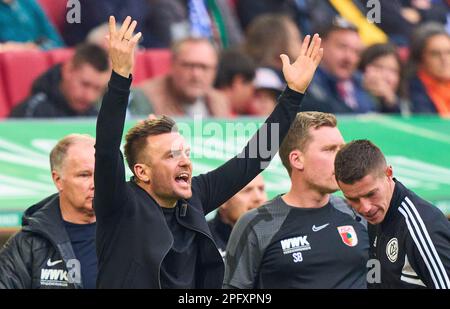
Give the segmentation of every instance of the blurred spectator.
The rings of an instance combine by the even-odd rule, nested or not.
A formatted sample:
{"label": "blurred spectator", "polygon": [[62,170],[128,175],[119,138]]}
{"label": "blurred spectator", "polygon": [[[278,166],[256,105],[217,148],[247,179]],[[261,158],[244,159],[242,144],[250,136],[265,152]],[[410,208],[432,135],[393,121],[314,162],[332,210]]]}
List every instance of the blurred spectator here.
{"label": "blurred spectator", "polygon": [[220,58],[217,75],[215,83],[215,87],[227,97],[233,113],[239,115],[245,115],[250,113],[250,102],[254,94],[254,86],[253,82],[255,77],[255,71],[256,67],[252,58],[238,50],[229,49],[222,52]]}
{"label": "blurred spectator", "polygon": [[65,41],[68,45],[73,46],[84,41],[90,31],[103,23],[108,22],[109,16],[114,15],[117,20],[124,20],[127,16],[131,16],[138,22],[136,32],[142,31],[143,35],[143,38],[140,44],[145,47],[152,47],[157,44],[151,35],[152,31],[150,27],[148,17],[149,19],[150,9],[149,0],[79,0],[82,9],[81,18],[81,23],[65,23],[63,35]]}
{"label": "blurred spectator", "polygon": [[92,289],[96,288],[97,266],[96,248],[95,243],[96,219],[93,207],[94,187],[95,139],[87,135],[71,134],[60,140],[51,151],[50,156],[51,175],[58,193],[50,196],[28,208],[24,213],[22,220],[22,230],[15,234],[0,251],[0,289]]}
{"label": "blurred spectator", "polygon": [[279,76],[276,71],[270,68],[258,68],[256,72],[256,77],[254,82],[255,90],[255,95],[252,101],[251,110],[253,115],[263,116],[267,116],[271,114],[277,103],[277,99],[286,86],[286,85]]}
{"label": "blurred spectator", "polygon": [[362,77],[357,71],[357,66],[360,60],[360,56],[363,46],[356,27],[340,17],[336,17],[323,26],[319,32],[322,39],[322,44],[324,51],[324,56],[301,106],[302,111],[316,111],[332,113],[363,113],[370,112],[375,110],[375,103],[373,98],[364,89],[362,85]]}
{"label": "blurred spectator", "polygon": [[292,7],[289,0],[260,0],[256,1],[252,0],[237,0],[236,11],[243,30],[246,30],[253,20],[259,16],[271,13],[274,14],[288,14],[292,11]]}
{"label": "blurred spectator", "polygon": [[[316,7],[310,8],[317,13],[315,16],[322,15],[324,11],[328,11],[332,10],[338,15],[330,15],[324,20],[318,23],[318,20],[315,20],[316,27],[321,28],[321,25],[329,23],[329,21],[336,17],[341,17],[354,25],[358,31],[358,32],[363,43],[367,46],[377,43],[387,43],[388,38],[384,32],[379,28],[377,24],[369,20],[368,17],[373,17],[367,15],[368,12],[366,6],[362,5],[360,0],[328,0],[324,1],[316,1]],[[323,8],[328,5],[330,8]]]}
{"label": "blurred spectator", "polygon": [[238,45],[242,40],[242,32],[236,17],[227,0],[150,0],[151,12],[149,18],[149,32],[155,39],[156,44],[155,47],[169,47],[172,43],[187,37],[201,37],[210,39],[217,43],[217,45],[225,48]]}
{"label": "blurred spectator", "polygon": [[[413,30],[418,24],[431,20],[438,21],[442,23],[446,23],[446,15],[449,10],[449,4],[442,0],[393,0],[389,1],[383,1],[382,5],[380,5],[380,19],[377,25],[388,34],[391,41],[398,45],[407,46]],[[368,0],[359,0],[366,8],[370,1]]]}
{"label": "blurred spectator", "polygon": [[406,111],[407,105],[402,97],[404,97],[404,92],[402,80],[403,74],[402,63],[395,46],[390,44],[376,44],[369,47],[363,52],[359,66],[360,71],[363,73],[363,86],[370,94],[376,98],[377,107],[377,111],[384,113],[399,113],[401,110]]}
{"label": "blurred spectator", "polygon": [[166,75],[152,79],[141,84],[139,88],[143,90],[154,110],[154,113],[158,115],[178,116],[225,117],[230,116],[230,107],[225,96],[213,88],[218,62],[218,58],[217,51],[207,39],[197,38],[186,38],[174,44],[172,51],[172,64],[171,71]]}
{"label": "blurred spectator", "polygon": [[428,23],[419,27],[414,33],[411,45],[411,57],[416,70],[414,75],[409,82],[409,93],[412,104],[412,111],[416,113],[438,113],[442,116],[450,116],[450,37],[442,25],[435,23]]}
{"label": "blurred spectator", "polygon": [[269,14],[256,17],[249,26],[246,32],[246,41],[243,49],[254,59],[258,66],[270,67],[276,69],[281,76],[282,63],[280,58],[280,54],[287,54],[290,59],[296,59],[300,50],[301,42],[301,35],[296,25],[288,15]]}
{"label": "blurred spectator", "polygon": [[402,7],[401,12],[402,17],[408,20],[411,24],[416,24],[434,21],[444,24],[446,23],[446,16],[448,12],[449,8],[449,2],[444,0],[401,0]]}
{"label": "blurred spectator", "polygon": [[110,67],[107,52],[99,46],[90,44],[82,44],[77,48],[73,57],[67,62],[63,64],[59,64],[51,68],[37,79],[33,84],[31,94],[25,101],[14,108],[9,117],[32,117],[36,118],[49,117],[97,116],[98,112],[96,104],[103,94],[110,76]]}
{"label": "blurred spectator", "polygon": [[[146,117],[154,112],[152,107],[149,103],[145,95],[142,90],[135,87],[132,87],[130,90],[129,102],[127,110],[127,116]],[[108,42],[105,38],[109,33],[109,27],[108,23],[104,23],[90,31],[85,41],[86,43],[95,44],[107,50],[108,50]],[[120,23],[115,23],[118,30],[121,25]]]}
{"label": "blurred spectator", "polygon": [[225,256],[227,244],[233,227],[240,217],[249,210],[259,207],[267,200],[267,195],[265,190],[265,186],[263,176],[260,174],[254,178],[251,182],[240,191],[221,206],[218,210],[216,215],[208,224],[218,249],[224,259]]}
{"label": "blurred spectator", "polygon": [[35,0],[0,0],[0,52],[5,51],[27,49],[41,49],[46,50],[63,46],[64,44],[56,30],[49,21],[47,17]]}

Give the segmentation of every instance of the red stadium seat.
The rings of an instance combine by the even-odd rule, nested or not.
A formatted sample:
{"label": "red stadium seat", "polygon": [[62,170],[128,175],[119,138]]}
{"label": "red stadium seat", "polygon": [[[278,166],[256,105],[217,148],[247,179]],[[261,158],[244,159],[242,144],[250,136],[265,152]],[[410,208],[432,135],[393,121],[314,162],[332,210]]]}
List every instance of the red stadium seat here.
{"label": "red stadium seat", "polygon": [[0,119],[4,118],[8,116],[10,111],[10,106],[6,96],[5,90],[3,84],[3,79],[1,75],[0,78]]}
{"label": "red stadium seat", "polygon": [[50,65],[54,65],[58,63],[61,63],[66,61],[72,57],[75,51],[71,48],[63,48],[59,49],[54,49],[47,52],[48,57],[49,59],[49,63]]}
{"label": "red stadium seat", "polygon": [[146,63],[146,55],[145,51],[138,51],[136,55],[133,76],[133,84],[136,84],[148,78],[149,76]]}
{"label": "red stadium seat", "polygon": [[29,95],[30,89],[33,81],[49,67],[47,56],[44,52],[32,50],[34,51],[21,51],[1,53],[0,56],[0,67],[5,92],[11,108],[24,99]]}
{"label": "red stadium seat", "polygon": [[147,69],[149,76],[147,77],[154,77],[162,75],[168,73],[170,69],[171,65],[171,54],[170,50],[166,49],[150,49],[145,52],[146,63]]}
{"label": "red stadium seat", "polygon": [[66,10],[67,0],[37,0],[43,10],[46,14],[52,23],[57,29],[61,33],[62,33],[66,16]]}

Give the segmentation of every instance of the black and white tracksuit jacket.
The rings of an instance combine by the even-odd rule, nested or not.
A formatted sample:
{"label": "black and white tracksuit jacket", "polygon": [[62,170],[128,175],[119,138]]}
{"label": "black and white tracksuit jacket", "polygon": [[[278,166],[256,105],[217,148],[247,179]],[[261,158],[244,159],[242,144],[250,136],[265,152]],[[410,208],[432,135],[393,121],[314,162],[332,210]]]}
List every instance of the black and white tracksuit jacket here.
{"label": "black and white tracksuit jacket", "polygon": [[[436,207],[424,200],[408,189],[401,183],[394,179],[395,187],[388,211],[383,222],[378,225],[369,225],[370,246],[370,257],[375,261],[373,269],[368,271],[368,288],[419,288],[450,289],[450,223],[441,211]],[[381,271],[377,274],[378,267]]]}

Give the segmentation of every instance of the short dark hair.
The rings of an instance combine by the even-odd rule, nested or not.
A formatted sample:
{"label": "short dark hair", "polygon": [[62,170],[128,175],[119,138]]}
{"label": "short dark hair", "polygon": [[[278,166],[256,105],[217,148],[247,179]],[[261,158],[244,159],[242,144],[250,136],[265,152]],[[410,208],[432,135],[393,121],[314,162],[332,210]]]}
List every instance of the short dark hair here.
{"label": "short dark hair", "polygon": [[221,88],[231,86],[233,79],[237,76],[241,76],[247,82],[251,82],[255,77],[256,65],[252,58],[248,55],[241,51],[237,49],[228,49],[230,50],[225,50],[221,53],[219,62],[218,71],[216,78],[215,85],[216,88]]}
{"label": "short dark hair", "polygon": [[358,29],[357,28],[354,24],[343,18],[339,16],[336,16],[329,20],[323,24],[317,26],[316,32],[319,34],[322,39],[326,39],[331,33],[336,31],[345,30],[352,31],[358,33]]}
{"label": "short dark hair", "polygon": [[388,43],[378,43],[372,45],[364,50],[361,56],[361,59],[359,64],[359,68],[361,71],[365,71],[366,67],[374,61],[379,58],[385,56],[392,55],[396,58],[397,64],[398,62],[400,69],[402,66],[402,62],[400,57],[397,51],[397,49],[394,44]]}
{"label": "short dark hair", "polygon": [[174,132],[178,131],[175,121],[170,118],[171,117],[163,116],[157,119],[141,121],[128,131],[125,139],[126,141],[124,148],[125,156],[130,169],[134,174],[134,165],[138,163],[141,159],[141,155],[142,151],[146,149],[147,143],[147,137],[152,136],[168,133]]}
{"label": "short dark hair", "polygon": [[382,172],[386,166],[386,160],[383,154],[379,148],[369,140],[356,140],[347,144],[337,153],[334,164],[336,180],[348,184],[352,184],[360,180],[371,173],[376,172]]}
{"label": "short dark hair", "polygon": [[305,150],[311,138],[309,131],[310,128],[317,129],[324,126],[333,128],[337,126],[337,118],[332,114],[328,113],[309,111],[311,112],[302,112],[298,113],[280,147],[279,154],[281,160],[289,175],[291,175],[292,171],[289,160],[289,155],[293,150],[298,149],[301,151]]}
{"label": "short dark hair", "polygon": [[88,64],[100,72],[104,72],[109,70],[110,66],[109,59],[107,52],[101,47],[95,44],[89,43],[82,43],[77,46],[73,57],[71,61],[74,68],[78,68],[84,64]]}

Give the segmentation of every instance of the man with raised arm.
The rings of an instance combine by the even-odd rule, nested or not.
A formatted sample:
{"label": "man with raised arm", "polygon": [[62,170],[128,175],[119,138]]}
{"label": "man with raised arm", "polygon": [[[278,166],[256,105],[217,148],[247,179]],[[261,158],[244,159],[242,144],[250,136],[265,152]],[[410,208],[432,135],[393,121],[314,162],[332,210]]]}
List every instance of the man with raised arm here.
{"label": "man with raised arm", "polygon": [[[252,138],[241,153],[211,172],[192,177],[192,166],[189,156],[189,147],[176,128],[175,122],[167,117],[140,122],[128,131],[124,151],[128,165],[134,175],[129,182],[125,181],[125,167],[120,149],[133,66],[133,51],[142,33],[132,35],[137,23],[127,16],[120,29],[116,29],[114,16],[110,20],[109,50],[113,69],[108,91],[104,97],[98,118],[96,135],[95,196],[94,205],[97,218],[98,288],[220,288],[223,280],[224,266],[204,216],[218,207],[244,187],[265,168],[276,153],[299,109],[303,96],[323,55],[319,35],[305,37],[298,59],[291,65],[288,56],[282,54],[283,70],[288,86],[280,97],[278,105],[262,127]],[[260,151],[264,147],[271,151]]]}

